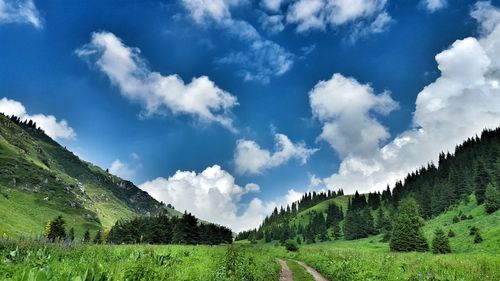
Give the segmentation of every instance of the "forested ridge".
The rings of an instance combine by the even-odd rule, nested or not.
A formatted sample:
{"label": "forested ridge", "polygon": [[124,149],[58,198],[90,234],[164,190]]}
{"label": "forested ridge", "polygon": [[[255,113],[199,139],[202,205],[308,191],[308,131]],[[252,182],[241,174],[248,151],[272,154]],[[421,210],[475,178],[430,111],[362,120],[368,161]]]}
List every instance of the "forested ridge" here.
{"label": "forested ridge", "polygon": [[[388,186],[381,192],[362,194],[356,193],[347,197],[347,207],[343,209],[342,204],[338,204],[335,198],[340,197],[346,199],[342,191],[309,192],[298,201],[276,210],[265,219],[259,228],[239,233],[236,239],[248,239],[252,241],[264,239],[267,243],[273,240],[285,241],[293,238],[299,243],[311,243],[339,239],[352,240],[383,233],[383,241],[395,241],[398,237],[390,237],[400,234],[397,223],[398,220],[414,226],[417,230],[412,239],[416,240],[423,239],[419,229],[423,224],[419,220],[427,220],[435,217],[458,204],[474,198],[479,206],[483,204],[487,213],[492,213],[500,208],[500,129],[484,130],[480,136],[471,137],[455,147],[455,152],[440,153],[437,164],[430,162],[426,165],[408,174],[404,179],[397,181],[392,189]],[[326,201],[330,202],[325,210],[316,210],[315,206]],[[413,250],[426,249],[430,246],[420,241],[421,245],[415,244]],[[467,219],[466,214],[459,214],[456,219],[460,220]],[[437,237],[442,238],[442,230],[438,229],[436,233]],[[307,220],[301,219],[303,214],[307,214]]]}

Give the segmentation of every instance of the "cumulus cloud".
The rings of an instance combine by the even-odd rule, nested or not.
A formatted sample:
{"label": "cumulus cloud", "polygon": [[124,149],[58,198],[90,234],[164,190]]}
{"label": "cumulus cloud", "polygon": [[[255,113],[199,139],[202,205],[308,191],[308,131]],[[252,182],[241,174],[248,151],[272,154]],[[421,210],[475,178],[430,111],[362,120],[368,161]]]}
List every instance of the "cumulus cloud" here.
{"label": "cumulus cloud", "polygon": [[447,0],[422,0],[422,2],[424,6],[428,11],[433,12],[435,11],[446,7],[448,3],[447,4]]}
{"label": "cumulus cloud", "polygon": [[238,173],[245,174],[259,174],[268,169],[279,166],[287,162],[293,158],[298,159],[302,164],[306,163],[310,156],[314,154],[318,149],[307,148],[304,142],[294,143],[285,135],[281,134],[275,134],[275,152],[270,152],[269,150],[263,149],[254,141],[250,140],[241,139],[237,141],[237,145],[234,154],[234,162]]}
{"label": "cumulus cloud", "polygon": [[384,92],[380,94],[375,94],[371,86],[367,84],[361,84],[353,78],[347,78],[340,74],[336,73],[328,81],[321,81],[309,92],[310,104],[312,109],[313,115],[323,123],[323,128],[320,138],[326,141],[343,157],[349,154],[362,155],[370,155],[378,149],[380,142],[386,140],[389,136],[387,129],[372,115],[376,114],[380,114],[384,115],[389,113],[399,106],[390,96],[388,92]]}
{"label": "cumulus cloud", "polygon": [[253,198],[247,205],[241,202],[242,195],[259,191],[260,189],[258,185],[251,183],[243,187],[236,184],[235,179],[231,174],[224,170],[219,165],[214,165],[199,173],[187,171],[178,171],[172,176],[168,178],[160,177],[142,184],[139,187],[150,194],[154,198],[165,203],[171,203],[177,210],[182,211],[186,210],[192,213],[201,219],[230,227],[232,230],[237,232],[243,230],[257,227],[263,220],[276,206],[288,204],[299,199],[302,194],[293,190],[289,190],[286,196],[270,201],[263,201],[258,198]]}
{"label": "cumulus cloud", "polygon": [[147,115],[171,113],[175,115],[191,115],[203,122],[213,122],[218,123],[227,128],[233,130],[233,121],[228,115],[229,110],[238,104],[236,97],[218,87],[206,76],[194,78],[187,84],[176,74],[165,76],[157,72],[151,71],[140,56],[140,49],[125,46],[120,39],[110,32],[94,32],[90,42],[77,50],[76,52],[79,57],[87,59],[92,62],[119,88],[122,95],[131,100],[141,103]]}
{"label": "cumulus cloud", "polygon": [[0,24],[5,23],[19,23],[30,24],[37,28],[42,28],[42,20],[36,7],[33,0],[0,0]]}
{"label": "cumulus cloud", "polygon": [[21,102],[3,97],[5,98],[0,99],[0,112],[8,116],[14,115],[18,117],[22,120],[31,120],[36,122],[37,126],[41,128],[48,136],[54,139],[66,139],[71,140],[76,138],[76,134],[74,130],[68,124],[66,120],[62,120],[58,121],[55,116],[51,115],[38,114],[32,115],[28,114],[26,109]]}
{"label": "cumulus cloud", "polygon": [[[294,62],[295,56],[284,48],[273,41],[265,39],[261,35],[252,25],[245,21],[233,18],[230,12],[230,8],[246,1],[234,0],[217,0],[213,1],[205,0],[183,0],[184,7],[187,9],[193,19],[199,24],[205,26],[214,23],[219,28],[241,41],[248,46],[246,50],[230,52],[227,56],[217,60],[218,63],[224,64],[235,65],[241,69],[237,72],[246,80],[252,80],[264,83],[268,83],[272,77],[280,76],[290,70]],[[278,18],[267,18],[266,25],[270,28],[275,30],[281,28],[279,24]]]}
{"label": "cumulus cloud", "polygon": [[289,5],[286,14],[287,23],[297,25],[297,32],[303,32],[311,30],[324,30],[328,27],[335,28],[339,26],[352,24],[352,32],[356,33],[356,36],[350,36],[351,40],[374,33],[379,33],[385,31],[387,26],[392,20],[386,9],[387,0],[296,0]]}
{"label": "cumulus cloud", "polygon": [[[349,154],[342,161],[338,172],[323,180],[328,187],[339,186],[351,193],[356,189],[363,191],[381,189],[388,183],[393,184],[395,180],[403,178],[407,173],[432,160],[436,162],[439,151],[453,151],[454,147],[465,139],[479,133],[482,129],[497,127],[500,123],[500,59],[497,55],[500,51],[500,30],[498,8],[494,7],[488,2],[478,2],[470,15],[477,19],[483,32],[479,38],[470,37],[456,41],[447,49],[436,55],[436,59],[441,75],[437,80],[425,87],[417,96],[412,128],[400,134],[387,144],[373,151],[371,155]],[[341,110],[351,110],[349,105],[343,105]]]}

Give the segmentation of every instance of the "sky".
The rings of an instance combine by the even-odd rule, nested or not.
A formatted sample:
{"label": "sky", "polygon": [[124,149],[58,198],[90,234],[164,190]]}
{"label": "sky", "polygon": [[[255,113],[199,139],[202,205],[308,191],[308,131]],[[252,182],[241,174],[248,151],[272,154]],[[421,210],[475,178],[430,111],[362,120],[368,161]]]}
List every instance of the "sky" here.
{"label": "sky", "polygon": [[80,157],[134,183],[160,201],[171,204],[180,211],[188,210],[200,218],[231,227],[235,231],[257,227],[274,207],[291,203],[305,192],[342,188],[345,193],[380,191],[420,166],[436,160],[440,151],[453,151],[455,145],[486,128],[496,128],[500,122],[500,1],[392,0],[269,0],[75,1],[0,0],[0,112],[34,120],[50,136]]}

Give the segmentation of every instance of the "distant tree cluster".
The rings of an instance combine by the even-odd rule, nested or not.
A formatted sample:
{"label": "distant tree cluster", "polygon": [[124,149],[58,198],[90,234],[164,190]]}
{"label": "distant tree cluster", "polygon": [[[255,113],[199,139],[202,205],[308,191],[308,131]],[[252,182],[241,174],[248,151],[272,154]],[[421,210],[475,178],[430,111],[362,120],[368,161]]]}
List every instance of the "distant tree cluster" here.
{"label": "distant tree cluster", "polygon": [[8,117],[11,121],[18,125],[31,128],[43,132],[43,130],[39,127],[37,126],[36,122],[27,119],[23,120],[19,117],[13,115],[9,117]]}
{"label": "distant tree cluster", "polygon": [[[62,241],[73,242],[75,239],[75,231],[73,227],[70,228],[68,232],[66,229],[66,223],[62,216],[60,215],[53,219],[49,221],[45,224],[44,231],[44,236],[51,242],[58,242]],[[105,243],[110,230],[104,229],[102,230],[98,230],[95,237],[93,241],[96,244],[101,244]],[[87,229],[84,234],[82,240],[83,243],[89,243],[91,242],[89,229]]]}
{"label": "distant tree cluster", "polygon": [[226,227],[208,223],[199,223],[197,218],[189,213],[185,212],[181,218],[170,218],[165,214],[147,217],[138,217],[128,221],[120,220],[111,228],[108,238],[108,243],[121,244],[132,244],[136,243],[157,244],[191,244],[189,245],[202,244],[215,245],[225,243],[232,244],[232,231]]}

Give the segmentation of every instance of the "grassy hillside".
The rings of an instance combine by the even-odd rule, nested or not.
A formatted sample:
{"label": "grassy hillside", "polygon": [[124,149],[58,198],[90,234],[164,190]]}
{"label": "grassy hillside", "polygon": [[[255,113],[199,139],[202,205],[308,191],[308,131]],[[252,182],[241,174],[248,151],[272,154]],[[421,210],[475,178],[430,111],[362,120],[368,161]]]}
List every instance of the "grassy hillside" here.
{"label": "grassy hillside", "polygon": [[165,207],[133,184],[110,174],[96,166],[81,160],[71,152],[54,141],[46,135],[42,131],[26,125],[17,123],[0,114],[0,233],[10,235],[36,235],[42,232],[44,223],[61,213],[70,227],[75,227],[78,236],[86,229],[97,229],[103,227],[111,227],[119,218],[130,218],[137,215],[144,215],[153,214],[162,209],[173,215],[180,215],[177,211]]}

